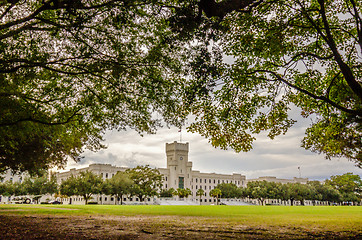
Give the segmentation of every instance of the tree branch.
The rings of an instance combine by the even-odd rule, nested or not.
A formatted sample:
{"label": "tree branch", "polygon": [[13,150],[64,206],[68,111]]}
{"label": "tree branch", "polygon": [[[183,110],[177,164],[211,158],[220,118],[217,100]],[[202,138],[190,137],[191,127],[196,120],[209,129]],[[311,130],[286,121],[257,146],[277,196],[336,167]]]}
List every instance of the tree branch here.
{"label": "tree branch", "polygon": [[299,91],[300,92],[305,94],[311,97],[316,100],[321,100],[344,112],[345,112],[354,116],[362,116],[362,111],[360,110],[355,110],[349,109],[334,102],[328,98],[324,96],[319,96],[312,93],[293,84],[281,77],[278,73],[268,70],[255,70],[255,71],[248,73],[251,75],[259,72],[268,73],[272,75],[278,80],[284,83],[290,87]]}
{"label": "tree branch", "polygon": [[58,122],[48,122],[43,120],[37,119],[30,117],[19,119],[13,122],[4,123],[0,123],[0,127],[12,126],[17,124],[21,122],[32,122],[41,124],[46,125],[52,126],[59,125],[63,125],[70,122],[75,116],[79,116],[82,115],[77,113],[82,109],[80,109],[76,111],[69,117],[64,121]]}
{"label": "tree branch", "polygon": [[343,60],[338,50],[335,42],[329,27],[329,24],[326,15],[325,11],[324,0],[318,0],[318,4],[319,3],[321,8],[320,11],[322,16],[322,20],[325,28],[326,34],[326,41],[332,52],[336,61],[339,66],[344,77],[347,83],[353,92],[362,100],[362,86],[356,80],[353,74],[353,73],[349,67]]}
{"label": "tree branch", "polygon": [[199,11],[203,11],[208,18],[214,17],[218,17],[221,19],[227,14],[232,12],[233,11],[239,11],[244,9],[247,7],[255,7],[262,2],[263,2],[263,0],[259,1],[253,0],[228,0],[220,1],[216,2],[215,0],[201,0],[199,3]]}

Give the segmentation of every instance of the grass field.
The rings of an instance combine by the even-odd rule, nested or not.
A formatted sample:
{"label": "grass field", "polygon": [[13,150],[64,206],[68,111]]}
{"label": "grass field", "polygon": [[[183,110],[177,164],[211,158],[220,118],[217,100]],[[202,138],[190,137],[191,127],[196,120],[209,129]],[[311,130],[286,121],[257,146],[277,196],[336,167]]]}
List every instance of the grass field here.
{"label": "grass field", "polygon": [[[193,239],[205,232],[205,237],[210,236],[210,239],[222,239],[229,233],[230,237],[234,237],[239,233],[241,237],[257,239],[277,238],[281,237],[292,239],[306,239],[317,238],[322,239],[330,237],[336,239],[355,239],[362,238],[362,207],[353,207],[347,206],[339,207],[335,206],[331,207],[325,206],[316,207],[300,206],[159,206],[155,205],[143,206],[73,205],[56,206],[52,205],[0,205],[0,215],[15,218],[34,216],[40,219],[46,218],[61,219],[91,219],[99,221],[100,226],[112,226],[127,219],[130,229],[142,231],[152,235],[157,238],[154,234],[162,232],[169,233],[168,229],[177,237],[188,238],[178,234],[177,229],[187,229],[200,234],[189,238]],[[165,238],[171,237],[167,233]],[[124,239],[137,239],[132,237]],[[141,230],[138,225],[143,226]],[[214,229],[215,234],[211,235]],[[249,231],[239,231],[245,229]],[[157,236],[161,238],[162,234]]]}

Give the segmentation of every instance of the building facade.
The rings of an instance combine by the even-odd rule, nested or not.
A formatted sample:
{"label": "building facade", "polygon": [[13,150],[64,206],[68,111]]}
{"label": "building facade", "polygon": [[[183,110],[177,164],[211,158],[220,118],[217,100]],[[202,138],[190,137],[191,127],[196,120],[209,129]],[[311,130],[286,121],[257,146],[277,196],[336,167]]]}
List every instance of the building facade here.
{"label": "building facade", "polygon": [[264,176],[254,179],[248,179],[247,182],[262,181],[272,182],[285,184],[288,183],[298,183],[305,184],[310,180],[307,178],[299,178],[295,177],[292,179],[285,179],[277,178],[273,176]]}
{"label": "building facade", "polygon": [[[182,188],[184,189],[189,188],[193,194],[187,198],[190,201],[199,201],[199,197],[196,196],[197,190],[201,188],[205,192],[202,198],[202,204],[212,204],[215,200],[209,196],[209,192],[216,186],[221,183],[233,183],[239,187],[246,187],[246,176],[239,174],[227,174],[203,173],[192,169],[192,162],[188,160],[189,147],[189,143],[180,143],[176,142],[170,143],[166,143],[166,150],[167,168],[158,168],[159,172],[163,175],[163,188],[167,190],[171,188],[175,189]],[[124,171],[128,168],[113,166],[110,164],[92,164],[88,167],[79,169],[71,169],[65,172],[57,173],[57,178],[59,183],[66,179],[72,175],[76,175],[83,171],[90,171],[101,176],[103,180],[111,178],[119,171]],[[100,204],[112,204],[117,201],[111,196],[102,195],[100,196],[95,196],[94,200]],[[128,197],[123,199],[125,203],[130,202],[135,203],[139,201],[136,197]],[[83,203],[82,197],[72,198],[72,204]],[[148,198],[145,202],[153,202],[156,200]],[[66,199],[62,199],[64,202],[69,201]]]}

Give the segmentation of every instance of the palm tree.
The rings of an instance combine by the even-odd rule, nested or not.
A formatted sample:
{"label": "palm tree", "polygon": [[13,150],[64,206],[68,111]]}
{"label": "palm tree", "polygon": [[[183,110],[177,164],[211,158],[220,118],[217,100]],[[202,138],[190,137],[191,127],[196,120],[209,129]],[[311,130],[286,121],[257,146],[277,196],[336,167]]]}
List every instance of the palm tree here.
{"label": "palm tree", "polygon": [[204,190],[200,188],[200,189],[197,190],[196,195],[199,196],[200,200],[199,198],[200,204],[201,206],[201,198],[204,194]]}
{"label": "palm tree", "polygon": [[209,194],[211,197],[216,198],[216,202],[218,206],[218,201],[219,195],[220,197],[222,193],[220,189],[216,188],[215,188],[211,190]]}

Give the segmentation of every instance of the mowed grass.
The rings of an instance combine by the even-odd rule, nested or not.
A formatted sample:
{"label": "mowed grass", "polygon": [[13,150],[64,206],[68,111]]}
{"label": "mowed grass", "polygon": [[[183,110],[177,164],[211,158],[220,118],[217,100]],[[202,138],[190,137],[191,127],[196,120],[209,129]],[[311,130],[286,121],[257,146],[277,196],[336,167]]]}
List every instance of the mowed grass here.
{"label": "mowed grass", "polygon": [[24,214],[28,215],[39,214],[72,215],[135,216],[167,216],[190,217],[197,221],[205,223],[216,223],[246,225],[252,227],[258,226],[273,227],[293,227],[307,229],[316,229],[328,231],[351,231],[358,232],[362,231],[362,206],[259,206],[161,206],[157,205],[137,206],[117,205],[63,205],[59,206],[51,205],[0,205],[0,214]]}

